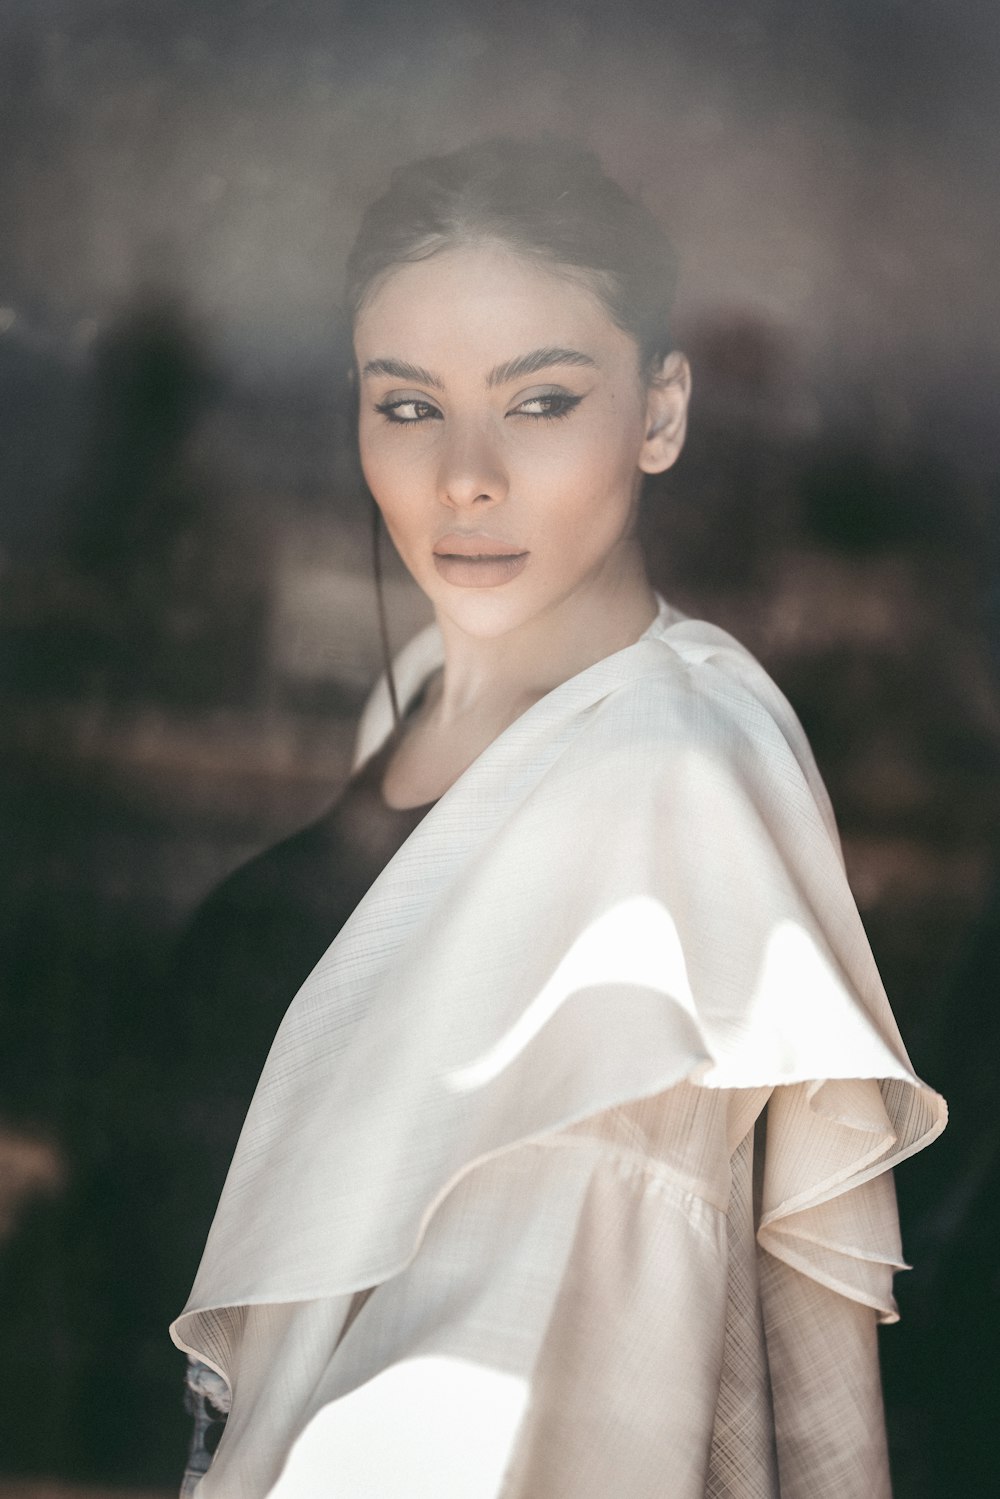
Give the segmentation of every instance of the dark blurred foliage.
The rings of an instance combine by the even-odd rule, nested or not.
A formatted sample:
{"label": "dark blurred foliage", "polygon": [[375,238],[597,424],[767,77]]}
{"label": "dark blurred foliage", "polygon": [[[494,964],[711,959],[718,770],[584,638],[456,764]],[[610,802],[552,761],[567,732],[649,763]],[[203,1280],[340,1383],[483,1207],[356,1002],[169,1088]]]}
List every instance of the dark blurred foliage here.
{"label": "dark blurred foliage", "polygon": [[[8,211],[0,235],[0,547],[0,945],[4,954],[0,1082],[0,1460],[8,1472],[169,1486],[180,1469],[187,1428],[166,1324],[183,1304],[240,1121],[279,1015],[179,1002],[169,980],[176,937],[223,874],[328,806],[345,774],[352,719],[376,660],[343,336],[331,311],[335,262],[355,212],[398,158],[488,128],[585,128],[600,105],[594,141],[616,165],[638,155],[654,201],[661,176],[676,197],[693,285],[720,219],[682,210],[738,196],[737,178],[713,179],[759,126],[778,154],[747,247],[728,260],[726,293],[679,307],[679,334],[696,370],[691,434],[679,468],[649,485],[642,522],[655,583],[680,606],[726,626],[761,657],[800,712],[831,790],[861,911],[916,1068],[953,1101],[945,1138],[898,1172],[905,1247],[917,1268],[897,1281],[903,1320],[882,1338],[897,1499],[988,1492],[992,1472],[1000,1141],[993,1109],[1000,960],[1000,534],[987,295],[973,235],[994,222],[996,190],[976,175],[989,147],[990,12],[966,0],[951,25],[935,5],[678,2],[674,7],[504,4],[458,25],[455,5],[265,3],[243,0],[119,6],[18,0],[0,20],[0,191]],[[783,315],[766,275],[771,217],[801,206],[779,193],[784,151],[795,172],[817,94],[836,117],[822,176],[803,178],[817,198],[813,239],[787,251],[819,288],[802,313]],[[615,70],[641,81],[612,108],[591,86]],[[334,163],[339,197],[315,207],[315,175]],[[945,186],[968,179],[968,217],[956,225]],[[116,257],[116,225],[132,214],[137,255]],[[302,180],[285,189],[280,164],[302,158]],[[791,229],[775,224],[773,257]]]}
{"label": "dark blurred foliage", "polygon": [[7,619],[23,606],[5,666],[14,695],[98,694],[103,698],[208,706],[247,701],[255,689],[266,624],[267,592],[265,561],[247,528],[229,525],[209,476],[194,469],[187,457],[187,442],[213,391],[212,377],[197,342],[176,307],[155,296],[141,293],[135,304],[96,345],[91,361],[89,430],[64,510],[62,534],[50,545],[47,564],[12,580]]}

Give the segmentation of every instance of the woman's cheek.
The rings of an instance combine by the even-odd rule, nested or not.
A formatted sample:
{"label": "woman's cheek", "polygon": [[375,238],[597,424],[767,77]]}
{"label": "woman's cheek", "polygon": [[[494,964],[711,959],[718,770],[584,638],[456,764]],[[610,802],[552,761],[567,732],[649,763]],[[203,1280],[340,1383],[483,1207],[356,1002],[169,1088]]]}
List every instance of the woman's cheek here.
{"label": "woman's cheek", "polygon": [[387,514],[399,507],[400,492],[401,464],[390,455],[379,451],[378,446],[372,446],[362,453],[362,468],[369,488],[382,509]]}

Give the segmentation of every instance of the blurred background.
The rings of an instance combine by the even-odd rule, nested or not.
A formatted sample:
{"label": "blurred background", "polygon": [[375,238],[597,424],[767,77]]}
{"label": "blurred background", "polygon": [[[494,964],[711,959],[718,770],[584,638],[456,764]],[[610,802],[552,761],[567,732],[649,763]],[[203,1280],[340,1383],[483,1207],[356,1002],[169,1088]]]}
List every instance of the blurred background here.
{"label": "blurred background", "polygon": [[[168,1493],[183,1465],[182,1363],[165,1330],[184,1302],[229,1152],[277,1019],[180,1000],[168,981],[173,944],[207,891],[246,857],[325,810],[344,781],[355,715],[378,666],[365,505],[358,486],[343,379],[348,357],[336,310],[343,260],[362,209],[396,163],[491,132],[553,130],[584,139],[666,222],[682,259],[676,331],[695,368],[689,449],[647,499],[646,537],[655,583],[679,606],[728,627],[764,660],[805,721],[840,818],[852,884],[916,1069],[952,1100],[948,1135],[897,1175],[905,1246],[916,1268],[897,1282],[903,1320],[882,1341],[897,1499],[985,1493],[995,1475],[1000,1128],[994,1103],[1000,994],[1000,487],[998,483],[1000,10],[989,0],[574,0],[464,6],[436,0],[2,0],[0,19],[0,928],[3,972],[0,1097],[0,1497],[96,1495],[115,1485]],[[391,632],[400,644],[425,615],[397,566],[388,568]]]}

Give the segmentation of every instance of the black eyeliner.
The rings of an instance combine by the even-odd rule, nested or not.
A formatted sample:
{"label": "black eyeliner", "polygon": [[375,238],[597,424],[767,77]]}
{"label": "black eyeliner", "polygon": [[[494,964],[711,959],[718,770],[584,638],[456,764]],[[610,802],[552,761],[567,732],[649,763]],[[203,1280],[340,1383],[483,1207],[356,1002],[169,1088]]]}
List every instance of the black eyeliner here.
{"label": "black eyeliner", "polygon": [[585,397],[581,395],[562,393],[551,393],[553,394],[530,397],[522,404],[529,404],[533,401],[540,403],[548,401],[555,403],[558,409],[541,412],[519,412],[516,407],[512,414],[519,414],[531,420],[556,420],[568,417]]}

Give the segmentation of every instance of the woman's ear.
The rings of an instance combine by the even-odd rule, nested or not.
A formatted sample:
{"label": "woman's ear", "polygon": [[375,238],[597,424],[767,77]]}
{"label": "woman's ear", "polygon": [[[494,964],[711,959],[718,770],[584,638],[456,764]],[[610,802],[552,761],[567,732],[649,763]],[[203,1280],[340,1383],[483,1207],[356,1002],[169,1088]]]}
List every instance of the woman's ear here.
{"label": "woman's ear", "polygon": [[672,466],[681,452],[685,437],[691,386],[691,371],[686,357],[677,350],[665,357],[649,381],[646,399],[646,431],[638,462],[639,470],[650,474],[662,472]]}

